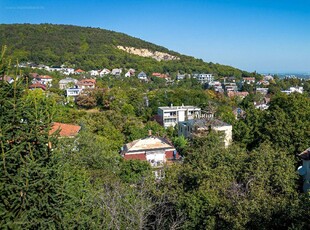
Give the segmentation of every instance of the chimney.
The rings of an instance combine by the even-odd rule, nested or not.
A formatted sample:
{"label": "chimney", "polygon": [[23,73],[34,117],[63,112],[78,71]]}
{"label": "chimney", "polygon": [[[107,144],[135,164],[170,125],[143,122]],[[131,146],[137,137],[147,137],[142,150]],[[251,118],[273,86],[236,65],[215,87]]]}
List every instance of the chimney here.
{"label": "chimney", "polygon": [[148,130],[148,136],[151,137],[152,135],[152,130]]}

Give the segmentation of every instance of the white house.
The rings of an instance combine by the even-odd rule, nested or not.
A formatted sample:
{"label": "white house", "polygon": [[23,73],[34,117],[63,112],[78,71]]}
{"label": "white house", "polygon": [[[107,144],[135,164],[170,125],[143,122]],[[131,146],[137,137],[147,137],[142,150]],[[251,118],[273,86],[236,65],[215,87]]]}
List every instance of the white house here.
{"label": "white house", "polygon": [[170,107],[159,107],[158,109],[158,113],[160,120],[159,122],[166,128],[171,126],[173,127],[179,123],[177,122],[185,121],[191,119],[193,119],[201,114],[201,108],[200,108],[193,106],[183,106],[185,105],[179,106],[175,106],[171,105]]}
{"label": "white house", "polygon": [[148,137],[136,140],[132,142],[126,144],[122,147],[121,154],[125,160],[140,160],[149,162],[149,163],[153,169],[154,174],[156,179],[160,179],[164,177],[164,173],[163,169],[164,165],[168,163],[168,162],[172,162],[179,159],[180,157],[175,148],[171,143],[164,138],[153,136],[150,132]]}
{"label": "white house", "polygon": [[129,71],[128,70],[125,74],[125,77],[130,77],[131,76],[131,72]]}
{"label": "white house", "polygon": [[59,82],[59,88],[61,89],[65,89],[75,86],[78,81],[75,79],[68,77],[64,79],[61,79]]}
{"label": "white house", "polygon": [[79,95],[81,94],[79,93],[81,93],[83,89],[75,88],[69,88],[67,89],[66,90],[66,96],[69,97],[75,97]]}
{"label": "white house", "polygon": [[112,72],[108,69],[105,68],[99,72],[100,77],[104,77],[102,76],[107,75],[111,73]]}
{"label": "white house", "polygon": [[42,84],[46,86],[50,86],[48,87],[52,86],[52,82],[53,80],[51,76],[45,75],[37,75],[37,76],[33,78],[32,82],[33,84],[38,83]]}
{"label": "white house", "polygon": [[290,87],[289,90],[282,90],[281,92],[288,94],[295,93],[293,92],[301,93],[302,95],[303,91],[303,87]]}
{"label": "white house", "polygon": [[194,73],[193,78],[195,78],[202,84],[208,83],[214,81],[214,76],[211,74],[207,74],[201,73],[203,74],[195,74]]}
{"label": "white house", "polygon": [[243,77],[243,79],[242,83],[245,84],[245,83],[248,84],[254,84],[255,82],[255,78],[253,77]]}
{"label": "white house", "polygon": [[145,72],[141,71],[137,76],[140,80],[147,81],[147,76]]}
{"label": "white house", "polygon": [[302,159],[302,166],[299,166],[298,170],[299,174],[303,177],[303,191],[306,192],[310,191],[310,148],[307,149],[298,156]]}
{"label": "white house", "polygon": [[118,76],[120,76],[122,72],[122,70],[120,67],[119,69],[117,68],[113,69],[112,70],[111,75]]}
{"label": "white house", "polygon": [[101,71],[98,70],[93,70],[89,71],[89,74],[92,76],[99,76],[99,72]]}
{"label": "white house", "polygon": [[226,123],[217,119],[213,118],[210,119],[192,119],[187,121],[179,122],[178,125],[178,135],[180,136],[184,135],[183,136],[190,139],[194,137],[198,137],[206,135],[210,132],[210,129],[220,133],[223,133],[223,140],[225,147],[227,147],[231,144],[232,140],[232,125]]}
{"label": "white house", "polygon": [[74,69],[72,68],[63,68],[62,73],[63,71],[63,74],[67,75],[74,74]]}

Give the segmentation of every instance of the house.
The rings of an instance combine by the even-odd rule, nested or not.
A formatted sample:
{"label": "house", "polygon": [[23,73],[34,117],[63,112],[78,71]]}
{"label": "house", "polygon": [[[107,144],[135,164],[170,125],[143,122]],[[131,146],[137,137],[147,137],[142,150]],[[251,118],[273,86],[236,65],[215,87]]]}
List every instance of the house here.
{"label": "house", "polygon": [[193,78],[196,78],[198,81],[199,82],[202,84],[208,83],[214,81],[214,76],[211,74],[207,74],[201,73],[203,74],[195,74],[194,73]]}
{"label": "house", "polygon": [[131,77],[131,75],[130,71],[128,71],[125,73],[125,77]]}
{"label": "house", "polygon": [[96,80],[94,79],[83,79],[79,81],[75,84],[79,87],[77,88],[84,89],[94,89],[96,84]]}
{"label": "house", "polygon": [[224,92],[221,82],[217,81],[214,81],[207,83],[207,87],[208,89],[213,88],[215,92],[222,93]]}
{"label": "house", "polygon": [[81,128],[81,126],[69,124],[62,123],[56,122],[55,121],[52,125],[51,130],[49,132],[50,136],[51,135],[56,132],[59,131],[59,133],[60,137],[64,137],[71,138],[75,137],[79,132]]}
{"label": "house", "polygon": [[161,79],[166,79],[168,81],[170,78],[169,74],[154,73],[152,73],[153,78],[154,77],[163,78]]}
{"label": "house", "polygon": [[112,72],[108,69],[105,68],[99,72],[99,76],[102,77],[105,75],[107,75],[111,73]]}
{"label": "house", "polygon": [[267,81],[271,81],[274,80],[273,76],[271,75],[265,75],[263,78],[263,80]]}
{"label": "house", "polygon": [[113,69],[112,70],[111,75],[118,76],[120,76],[122,72],[122,70],[120,67],[119,69],[117,68]]}
{"label": "house", "polygon": [[211,130],[213,130],[217,132],[223,133],[223,142],[225,147],[227,147],[231,144],[232,140],[232,125],[226,123],[220,120],[213,118],[209,119],[193,119],[181,122],[178,123],[178,135],[187,138],[191,139],[195,137],[199,137],[207,135]]}
{"label": "house", "polygon": [[224,83],[223,86],[224,84],[224,88],[226,92],[237,92],[238,90],[238,85],[237,87],[236,83]]}
{"label": "house", "polygon": [[259,93],[265,96],[267,94],[268,94],[269,89],[267,88],[256,88],[256,93]]}
{"label": "house", "polygon": [[186,78],[186,74],[177,74],[176,79],[179,80],[184,80]]}
{"label": "house", "polygon": [[141,80],[146,81],[148,80],[147,77],[146,73],[142,71],[136,76]]}
{"label": "house", "polygon": [[99,72],[101,71],[98,70],[93,70],[89,71],[89,74],[92,76],[99,76]]}
{"label": "house", "polygon": [[52,85],[52,81],[53,81],[52,77],[47,75],[38,75],[35,73],[31,76],[35,76],[32,81],[33,84],[39,83],[50,87]]}
{"label": "house", "polygon": [[243,81],[242,81],[245,85],[245,83],[248,84],[254,84],[255,82],[255,78],[253,77],[243,77]]}
{"label": "house", "polygon": [[228,91],[227,94],[228,97],[231,98],[239,97],[243,99],[247,96],[249,95],[249,93],[245,91],[246,92],[238,92],[232,91]]}
{"label": "house", "polygon": [[46,91],[46,85],[39,83],[33,83],[35,84],[31,84],[28,88],[32,90],[36,89],[40,89],[44,91]]}
{"label": "house", "polygon": [[69,97],[75,97],[81,94],[81,93],[83,89],[77,88],[67,88],[66,91],[66,96]]}
{"label": "house", "polygon": [[153,74],[152,72],[152,76],[156,77],[160,77],[161,75],[161,73],[154,72]]}
{"label": "house", "polygon": [[61,79],[59,82],[59,88],[61,89],[65,89],[70,88],[76,85],[78,81],[75,79],[68,77],[64,79]]}
{"label": "house", "polygon": [[14,81],[15,80],[11,77],[6,75],[2,77],[0,77],[0,81],[1,80],[8,82],[10,84],[12,84]]}
{"label": "house", "polygon": [[259,85],[267,86],[270,85],[269,81],[263,80],[258,81],[256,84]]}
{"label": "house", "polygon": [[298,172],[303,178],[303,191],[305,192],[309,192],[310,190],[310,148],[308,148],[308,149],[304,151],[298,155],[299,157],[302,161],[302,166],[299,166],[298,168]]}
{"label": "house", "polygon": [[179,106],[175,106],[171,105],[170,107],[158,107],[159,123],[162,125],[166,128],[171,126],[173,127],[179,123],[177,122],[185,121],[189,119],[193,119],[197,116],[201,114],[201,108],[200,108],[193,106],[183,106],[185,105]]}
{"label": "house", "polygon": [[289,90],[282,90],[281,92],[288,94],[295,93],[293,92],[301,93],[302,94],[304,89],[302,88],[304,87],[290,87]]}
{"label": "house", "polygon": [[85,73],[85,71],[81,69],[78,69],[74,71],[74,74],[80,74]]}
{"label": "house", "polygon": [[131,68],[125,73],[125,77],[130,77],[135,75],[135,70]]}
{"label": "house", "polygon": [[67,75],[74,74],[74,69],[72,68],[63,68],[62,71],[64,75]]}
{"label": "house", "polygon": [[175,148],[169,141],[164,138],[153,136],[149,131],[149,136],[145,138],[139,139],[124,145],[121,150],[121,154],[125,160],[140,160],[149,162],[154,171],[153,172],[156,179],[160,179],[164,177],[164,172],[163,168],[164,166],[180,159],[180,157]]}

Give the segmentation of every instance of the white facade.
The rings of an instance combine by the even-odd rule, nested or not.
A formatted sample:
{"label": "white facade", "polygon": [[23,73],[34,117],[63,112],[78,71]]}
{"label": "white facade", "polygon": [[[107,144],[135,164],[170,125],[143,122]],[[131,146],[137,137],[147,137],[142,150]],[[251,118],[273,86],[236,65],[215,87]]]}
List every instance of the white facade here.
{"label": "white facade", "polygon": [[80,95],[80,94],[82,90],[83,89],[75,88],[68,88],[70,89],[66,89],[66,93],[67,97],[75,97],[79,95]]}
{"label": "white facade", "polygon": [[193,119],[201,114],[201,108],[200,108],[193,106],[185,106],[180,106],[160,107],[158,109],[158,115],[159,115],[161,119],[161,123],[165,128],[169,127],[173,127],[179,123],[177,122],[185,121],[191,119]]}
{"label": "white facade", "polygon": [[195,78],[202,84],[208,83],[214,81],[214,76],[211,74],[206,74],[202,73],[204,74],[197,74],[193,75],[193,78]]}
{"label": "white facade", "polygon": [[308,149],[301,153],[299,156],[302,160],[303,165],[298,168],[298,170],[299,174],[303,177],[303,191],[306,192],[310,191],[310,148],[308,148]]}
{"label": "white facade", "polygon": [[183,136],[186,138],[192,138],[196,136],[202,136],[207,135],[210,131],[210,129],[220,133],[223,133],[223,140],[225,147],[227,147],[231,144],[232,140],[232,125],[226,123],[217,119],[212,118],[210,119],[194,119],[178,123],[178,134],[179,136]]}
{"label": "white facade", "polygon": [[101,70],[99,74],[101,78],[103,76],[109,74],[112,72],[108,69],[104,68],[102,71]]}
{"label": "white facade", "polygon": [[302,95],[303,91],[303,87],[290,87],[289,90],[284,90],[280,92],[282,92],[288,94],[295,93],[293,92],[301,93]]}
{"label": "white facade", "polygon": [[93,76],[99,76],[99,70],[93,70],[89,71],[90,75]]}
{"label": "white facade", "polygon": [[75,86],[75,85],[78,81],[75,79],[67,77],[68,78],[62,79],[59,81],[59,88],[61,89],[65,89]]}

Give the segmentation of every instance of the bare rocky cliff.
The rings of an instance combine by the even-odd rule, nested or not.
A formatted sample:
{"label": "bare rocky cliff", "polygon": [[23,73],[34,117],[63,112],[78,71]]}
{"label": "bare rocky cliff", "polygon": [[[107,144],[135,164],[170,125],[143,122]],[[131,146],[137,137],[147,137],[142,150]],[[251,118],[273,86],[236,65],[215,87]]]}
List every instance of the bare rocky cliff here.
{"label": "bare rocky cliff", "polygon": [[149,57],[153,58],[158,61],[179,60],[180,58],[169,54],[157,51],[151,51],[147,49],[131,47],[117,46],[117,48],[131,54],[133,54],[144,57]]}

